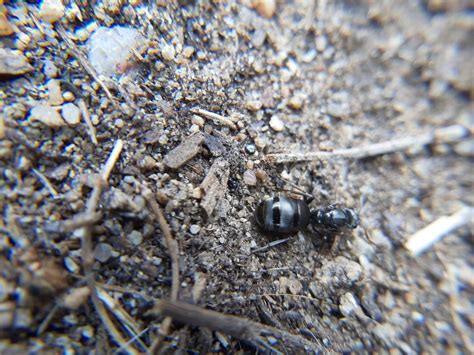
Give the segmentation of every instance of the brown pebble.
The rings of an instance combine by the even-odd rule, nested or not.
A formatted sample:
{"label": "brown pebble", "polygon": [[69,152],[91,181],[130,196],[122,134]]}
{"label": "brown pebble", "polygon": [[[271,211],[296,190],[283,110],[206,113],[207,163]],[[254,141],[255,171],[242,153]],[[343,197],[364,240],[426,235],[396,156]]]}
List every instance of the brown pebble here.
{"label": "brown pebble", "polygon": [[61,105],[64,101],[64,99],[62,95],[61,88],[59,80],[53,79],[52,79],[47,82],[47,86],[49,98],[48,102],[49,104],[54,106]]}
{"label": "brown pebble", "polygon": [[252,2],[252,6],[260,15],[265,17],[267,18],[271,18],[275,14],[276,8],[276,1],[274,0],[253,0]]}
{"label": "brown pebble", "polygon": [[8,36],[14,33],[14,31],[12,26],[9,22],[5,13],[0,12],[0,36]]}

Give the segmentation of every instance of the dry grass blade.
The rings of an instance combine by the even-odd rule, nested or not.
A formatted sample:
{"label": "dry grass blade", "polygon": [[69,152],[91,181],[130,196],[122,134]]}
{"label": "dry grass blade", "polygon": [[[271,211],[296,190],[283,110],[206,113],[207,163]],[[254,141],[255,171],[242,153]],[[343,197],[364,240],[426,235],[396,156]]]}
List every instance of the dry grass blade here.
{"label": "dry grass blade", "polygon": [[195,108],[190,111],[200,116],[211,119],[215,122],[219,124],[224,125],[234,130],[237,130],[237,127],[235,123],[230,119],[226,117],[206,110],[199,108]]}
{"label": "dry grass blade", "polygon": [[450,232],[473,221],[474,217],[474,208],[467,206],[450,216],[443,216],[417,232],[410,237],[404,244],[407,249],[415,256],[421,254],[429,248],[435,243],[440,240]]}
{"label": "dry grass blade", "polygon": [[[173,237],[171,230],[166,220],[162,211],[153,195],[152,191],[146,187],[142,187],[142,193],[147,202],[158,220],[161,229],[165,238],[166,245],[171,259],[172,273],[171,300],[175,302],[178,298],[179,286],[179,264],[178,247],[177,243]],[[169,335],[172,321],[172,317],[168,317],[163,320],[161,327],[161,334],[155,340],[150,348],[150,354],[158,353],[162,345],[164,339],[164,335]]]}
{"label": "dry grass blade", "polygon": [[333,151],[324,151],[301,153],[292,153],[270,154],[266,155],[266,160],[273,163],[280,163],[309,161],[323,159],[342,158],[361,159],[400,151],[435,143],[449,143],[456,142],[470,135],[469,130],[462,126],[458,125],[454,125],[448,127],[436,129],[432,132],[414,136],[397,139],[369,145],[364,147],[360,147],[344,149],[337,149]]}
{"label": "dry grass blade", "polygon": [[93,124],[92,123],[89,112],[85,103],[82,99],[81,99],[78,104],[81,111],[82,116],[84,119],[88,128],[92,143],[97,146],[98,142],[96,136],[96,130]]}

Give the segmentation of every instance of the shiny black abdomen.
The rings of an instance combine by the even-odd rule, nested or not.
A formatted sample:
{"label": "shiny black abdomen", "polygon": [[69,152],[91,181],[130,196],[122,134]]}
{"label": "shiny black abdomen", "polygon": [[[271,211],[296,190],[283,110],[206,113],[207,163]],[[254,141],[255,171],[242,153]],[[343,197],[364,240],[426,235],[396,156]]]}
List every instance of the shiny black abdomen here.
{"label": "shiny black abdomen", "polygon": [[255,212],[256,223],[265,231],[280,234],[291,234],[306,228],[310,221],[310,210],[306,201],[294,199],[284,196],[275,196],[260,203]]}

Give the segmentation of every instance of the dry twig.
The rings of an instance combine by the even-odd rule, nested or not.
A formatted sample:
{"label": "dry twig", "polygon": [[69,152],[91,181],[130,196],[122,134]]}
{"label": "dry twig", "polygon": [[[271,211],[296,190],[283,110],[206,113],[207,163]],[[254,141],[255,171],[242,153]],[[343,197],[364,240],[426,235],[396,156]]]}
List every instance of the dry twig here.
{"label": "dry twig", "polygon": [[238,130],[236,125],[231,119],[226,117],[206,110],[199,108],[194,108],[190,111],[200,116],[211,119],[215,122],[219,124],[224,125],[234,130]]}
{"label": "dry twig", "polygon": [[271,327],[236,316],[223,314],[215,311],[204,309],[198,306],[193,305],[180,302],[172,302],[164,300],[156,300],[151,314],[158,314],[169,317],[189,325],[205,327],[206,328],[228,334],[236,338],[245,340],[268,347],[264,339],[267,336],[272,336],[280,341],[280,343],[289,353],[308,352],[321,352],[327,349],[321,345],[311,342],[300,336],[292,334],[282,330]]}
{"label": "dry twig", "polygon": [[53,197],[57,197],[58,193],[54,187],[52,185],[47,177],[35,168],[32,168],[32,170],[39,179],[41,182],[48,190]]}
{"label": "dry twig", "polygon": [[96,135],[96,130],[90,118],[90,115],[86,105],[84,101],[81,99],[78,104],[81,111],[82,117],[83,117],[88,128],[91,139],[94,145],[97,145],[98,143]]}
{"label": "dry twig", "polygon": [[[145,186],[144,186],[142,190],[143,195],[159,222],[161,230],[162,230],[171,260],[172,274],[172,280],[171,293],[170,297],[172,301],[176,301],[178,299],[179,285],[179,268],[178,245],[175,239],[173,238],[171,230],[151,190]],[[163,321],[161,327],[161,333],[154,341],[150,349],[150,353],[154,354],[159,352],[165,335],[169,335],[172,321],[172,317],[166,317]]]}
{"label": "dry twig", "polygon": [[344,158],[358,159],[371,157],[386,154],[435,143],[449,143],[456,142],[470,135],[469,130],[460,125],[454,125],[448,127],[436,129],[432,132],[404,138],[397,139],[369,145],[364,147],[360,147],[344,149],[337,149],[333,151],[322,151],[302,153],[292,153],[270,154],[266,155],[266,160],[273,163],[280,163],[309,161],[321,159]]}
{"label": "dry twig", "polygon": [[469,206],[465,206],[453,215],[449,216],[443,216],[417,232],[410,237],[404,244],[407,249],[414,255],[416,256],[422,253],[432,246],[436,242],[440,240],[450,232],[473,221],[474,219],[474,208]]}

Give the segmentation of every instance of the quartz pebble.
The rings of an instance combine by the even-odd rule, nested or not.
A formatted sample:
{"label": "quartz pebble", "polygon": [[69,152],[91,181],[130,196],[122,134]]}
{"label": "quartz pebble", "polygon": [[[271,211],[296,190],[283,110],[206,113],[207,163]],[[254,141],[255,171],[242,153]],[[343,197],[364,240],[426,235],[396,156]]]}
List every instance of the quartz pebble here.
{"label": "quartz pebble", "polygon": [[81,115],[80,109],[75,105],[72,103],[67,103],[63,105],[62,106],[62,110],[61,112],[62,116],[66,122],[70,125],[76,125],[80,123]]}
{"label": "quartz pebble", "polygon": [[283,121],[280,120],[278,116],[272,116],[269,123],[270,126],[274,131],[279,132],[283,131],[284,127],[284,125]]}
{"label": "quartz pebble", "polygon": [[30,112],[29,119],[39,121],[43,123],[52,128],[57,127],[61,127],[66,125],[66,123],[56,109],[48,105],[38,105],[33,108]]}
{"label": "quartz pebble", "polygon": [[116,26],[111,28],[103,27],[99,27],[92,35],[87,42],[89,50],[88,57],[90,63],[98,73],[111,78],[114,74],[121,74],[131,67],[132,59],[132,51],[140,48],[144,45],[145,40],[138,30],[128,27]]}
{"label": "quartz pebble", "polygon": [[190,233],[194,235],[195,235],[199,233],[201,229],[199,225],[191,225],[190,228]]}
{"label": "quartz pebble", "polygon": [[254,170],[246,170],[243,175],[243,179],[245,183],[246,184],[250,186],[254,186],[257,184],[257,180],[256,175]]}
{"label": "quartz pebble", "polygon": [[176,52],[173,46],[168,44],[164,44],[161,48],[161,53],[164,60],[170,61],[174,59],[175,57]]}
{"label": "quartz pebble", "polygon": [[65,8],[61,0],[43,0],[41,4],[39,14],[38,13],[39,18],[48,23],[53,23],[59,20],[63,17],[65,12]]}

